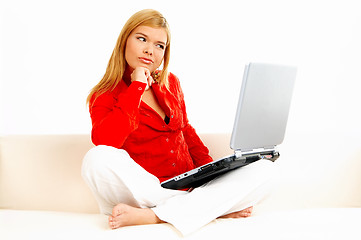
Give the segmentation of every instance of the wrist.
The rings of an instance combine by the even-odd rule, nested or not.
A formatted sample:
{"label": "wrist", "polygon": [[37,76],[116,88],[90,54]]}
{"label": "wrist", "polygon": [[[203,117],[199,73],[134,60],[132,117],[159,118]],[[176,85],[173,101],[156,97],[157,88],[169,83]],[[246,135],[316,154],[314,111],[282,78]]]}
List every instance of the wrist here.
{"label": "wrist", "polygon": [[143,91],[147,90],[148,86],[148,84],[140,81],[136,81],[136,80],[131,83],[132,88],[134,88],[140,91],[145,92]]}

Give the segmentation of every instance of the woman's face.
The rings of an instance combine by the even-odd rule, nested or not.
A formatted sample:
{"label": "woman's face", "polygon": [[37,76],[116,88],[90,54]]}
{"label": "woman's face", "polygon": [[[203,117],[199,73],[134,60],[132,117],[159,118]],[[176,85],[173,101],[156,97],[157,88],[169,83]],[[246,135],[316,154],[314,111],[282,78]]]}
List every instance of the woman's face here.
{"label": "woman's face", "polygon": [[144,67],[148,69],[152,72],[156,70],[161,64],[163,60],[167,41],[167,36],[166,31],[162,28],[154,28],[146,26],[139,26],[134,29],[127,39],[125,50],[125,59],[131,71],[138,67]]}

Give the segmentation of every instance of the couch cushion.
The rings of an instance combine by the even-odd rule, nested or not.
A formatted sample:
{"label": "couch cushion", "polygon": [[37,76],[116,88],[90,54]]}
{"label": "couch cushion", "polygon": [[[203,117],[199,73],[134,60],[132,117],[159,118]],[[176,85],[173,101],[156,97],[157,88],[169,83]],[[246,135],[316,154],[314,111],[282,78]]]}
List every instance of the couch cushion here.
{"label": "couch cushion", "polygon": [[17,239],[102,239],[140,239],[155,240],[164,239],[168,240],[177,239],[192,239],[196,240],[203,239],[245,239],[249,240],[256,239],[283,239],[287,240],[292,239],[325,240],[340,239],[357,240],[361,239],[361,232],[358,227],[361,221],[361,208],[349,208],[327,209],[313,209],[292,211],[276,212],[259,215],[244,219],[221,219],[215,220],[201,229],[183,238],[170,224],[165,224],[149,225],[126,227],[115,230],[110,230],[107,226],[107,217],[99,214],[90,214],[30,211],[0,210],[0,236],[2,240]]}

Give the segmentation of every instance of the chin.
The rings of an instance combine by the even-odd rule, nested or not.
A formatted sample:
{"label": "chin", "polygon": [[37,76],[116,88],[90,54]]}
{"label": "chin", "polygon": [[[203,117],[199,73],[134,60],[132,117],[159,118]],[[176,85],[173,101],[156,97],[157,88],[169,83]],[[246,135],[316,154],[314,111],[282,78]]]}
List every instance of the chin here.
{"label": "chin", "polygon": [[131,72],[135,70],[135,68],[139,67],[143,67],[148,69],[151,73],[155,71],[157,68],[153,66],[151,66],[144,64],[140,64],[138,65],[131,65],[133,66],[128,65],[128,67]]}

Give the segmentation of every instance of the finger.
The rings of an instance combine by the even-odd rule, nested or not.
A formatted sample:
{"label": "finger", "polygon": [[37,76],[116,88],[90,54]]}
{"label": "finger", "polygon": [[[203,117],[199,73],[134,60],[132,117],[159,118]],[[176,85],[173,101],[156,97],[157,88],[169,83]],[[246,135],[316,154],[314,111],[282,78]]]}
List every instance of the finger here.
{"label": "finger", "polygon": [[147,80],[148,80],[148,85],[151,86],[152,86],[152,85],[154,82],[154,80],[152,76],[150,75]]}
{"label": "finger", "polygon": [[148,90],[150,86],[149,86],[148,82],[146,82],[147,84],[145,88],[145,92],[146,91]]}
{"label": "finger", "polygon": [[148,68],[144,68],[144,72],[146,77],[147,77],[148,79],[151,74]]}

